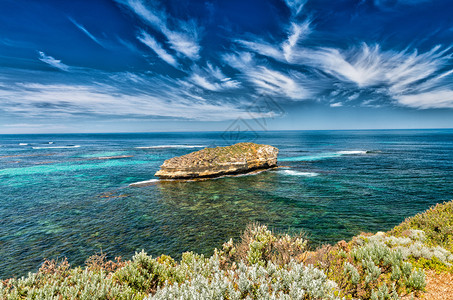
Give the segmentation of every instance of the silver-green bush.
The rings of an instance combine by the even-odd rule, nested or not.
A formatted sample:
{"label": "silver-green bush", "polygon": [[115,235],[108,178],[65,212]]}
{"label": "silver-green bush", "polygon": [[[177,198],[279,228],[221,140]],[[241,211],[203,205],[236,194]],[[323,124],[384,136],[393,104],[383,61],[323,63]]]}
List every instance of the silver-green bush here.
{"label": "silver-green bush", "polygon": [[322,271],[311,266],[304,266],[303,264],[293,261],[286,265],[282,266],[278,266],[270,263],[265,266],[258,264],[247,265],[243,263],[239,263],[237,270],[230,270],[226,271],[221,269],[218,257],[211,257],[209,265],[215,267],[210,269],[209,275],[203,272],[192,275],[191,279],[180,284],[166,285],[158,289],[155,294],[149,296],[148,300],[169,299],[261,299],[335,299],[336,284],[332,281],[328,280],[326,275]]}

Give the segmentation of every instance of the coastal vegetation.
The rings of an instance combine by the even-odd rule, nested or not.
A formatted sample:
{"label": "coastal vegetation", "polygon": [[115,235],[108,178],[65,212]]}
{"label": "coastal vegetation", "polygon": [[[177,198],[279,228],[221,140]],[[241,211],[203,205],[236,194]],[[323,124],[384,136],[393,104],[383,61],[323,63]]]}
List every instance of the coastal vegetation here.
{"label": "coastal vegetation", "polygon": [[437,205],[425,212],[407,219],[390,231],[373,234],[362,233],[348,242],[341,241],[334,245],[326,245],[317,249],[309,249],[307,241],[303,235],[295,236],[273,232],[263,225],[253,224],[246,229],[240,241],[228,240],[208,258],[191,252],[183,253],[180,262],[164,255],[154,258],[143,251],[135,254],[131,261],[127,261],[117,258],[113,261],[107,259],[105,254],[94,255],[87,260],[85,266],[72,268],[67,261],[45,261],[37,273],[31,273],[25,277],[0,281],[0,299],[374,299],[409,299],[413,298],[442,299],[434,297],[436,286],[428,286],[429,279],[452,278],[453,270],[453,201]]}

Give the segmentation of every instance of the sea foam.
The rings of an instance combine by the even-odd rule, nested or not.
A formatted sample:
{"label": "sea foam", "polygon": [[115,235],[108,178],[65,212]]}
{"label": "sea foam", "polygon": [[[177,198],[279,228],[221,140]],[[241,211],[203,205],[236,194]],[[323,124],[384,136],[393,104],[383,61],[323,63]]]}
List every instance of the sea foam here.
{"label": "sea foam", "polygon": [[305,172],[293,170],[280,170],[279,173],[281,173],[285,175],[296,176],[313,177],[318,176],[321,174],[314,172]]}
{"label": "sea foam", "polygon": [[144,186],[149,185],[155,183],[159,181],[159,179],[150,179],[150,180],[135,182],[128,185],[132,187],[137,186]]}
{"label": "sea foam", "polygon": [[335,152],[341,155],[355,155],[366,154],[367,152],[368,151],[358,150],[350,150],[346,151],[341,151]]}

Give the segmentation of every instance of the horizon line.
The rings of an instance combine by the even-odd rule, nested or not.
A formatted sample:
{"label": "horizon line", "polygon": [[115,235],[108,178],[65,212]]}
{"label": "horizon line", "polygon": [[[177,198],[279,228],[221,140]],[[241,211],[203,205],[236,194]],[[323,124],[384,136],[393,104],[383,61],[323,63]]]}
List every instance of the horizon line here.
{"label": "horizon line", "polygon": [[[233,130],[210,131],[206,131],[200,130],[198,131],[135,131],[113,132],[62,132],[52,133],[48,132],[38,133],[0,133],[0,135],[60,135],[65,134],[69,135],[74,134],[74,135],[81,134],[141,134],[164,133],[212,133],[233,132],[237,132]],[[256,132],[257,133],[273,132],[298,131],[344,131],[391,131],[402,130],[406,131],[427,130],[453,130],[453,127],[447,127],[443,128],[380,128],[358,129],[292,129],[270,130],[258,130],[238,131],[244,134]]]}

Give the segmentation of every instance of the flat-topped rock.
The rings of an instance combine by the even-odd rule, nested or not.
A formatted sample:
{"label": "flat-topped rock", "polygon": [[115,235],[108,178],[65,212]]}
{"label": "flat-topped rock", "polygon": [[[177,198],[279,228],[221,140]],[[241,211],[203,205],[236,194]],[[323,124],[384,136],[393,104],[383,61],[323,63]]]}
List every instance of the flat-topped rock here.
{"label": "flat-topped rock", "polygon": [[277,162],[278,148],[271,146],[252,143],[240,143],[225,147],[207,148],[181,156],[165,160],[159,171],[154,175],[162,179],[178,179],[209,178],[227,175],[243,174],[258,170],[262,170],[275,167],[277,166]]}

